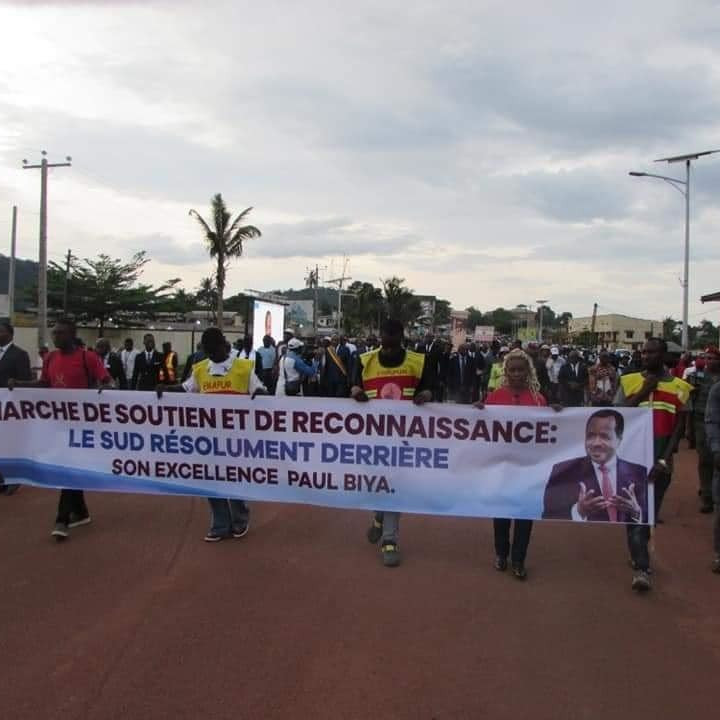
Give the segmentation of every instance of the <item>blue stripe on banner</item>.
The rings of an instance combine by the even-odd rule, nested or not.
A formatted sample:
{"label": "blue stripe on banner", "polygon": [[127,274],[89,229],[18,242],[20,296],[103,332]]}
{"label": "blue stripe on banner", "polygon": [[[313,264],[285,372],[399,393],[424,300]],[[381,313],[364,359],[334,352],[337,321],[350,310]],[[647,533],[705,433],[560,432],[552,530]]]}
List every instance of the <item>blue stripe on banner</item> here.
{"label": "blue stripe on banner", "polygon": [[158,479],[148,478],[134,478],[89,470],[77,469],[59,465],[46,464],[24,459],[0,458],[0,472],[8,483],[21,483],[41,487],[60,489],[70,487],[77,489],[110,492],[127,492],[151,494],[165,494],[225,498],[226,494],[201,489],[196,486],[191,487]]}

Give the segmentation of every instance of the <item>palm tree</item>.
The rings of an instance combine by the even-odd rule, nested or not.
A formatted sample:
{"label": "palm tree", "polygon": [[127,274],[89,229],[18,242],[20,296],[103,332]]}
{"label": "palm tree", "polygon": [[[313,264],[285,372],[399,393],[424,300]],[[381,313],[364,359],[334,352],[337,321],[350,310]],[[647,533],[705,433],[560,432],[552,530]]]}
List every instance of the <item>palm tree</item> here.
{"label": "palm tree", "polygon": [[241,224],[253,208],[251,206],[237,215],[231,223],[231,216],[226,207],[222,196],[219,192],[212,199],[211,205],[212,219],[210,223],[206,222],[196,210],[190,209],[189,215],[194,216],[203,228],[210,257],[216,259],[217,265],[215,273],[215,281],[217,296],[217,314],[219,326],[223,327],[224,294],[226,275],[231,259],[242,256],[244,240],[261,237],[261,231],[255,226]]}
{"label": "palm tree", "polygon": [[208,277],[202,279],[201,283],[195,295],[197,302],[207,310],[207,319],[212,319],[213,322],[216,322],[215,313],[217,304],[218,296],[214,277]]}
{"label": "palm tree", "polygon": [[388,316],[401,322],[406,325],[417,320],[421,312],[421,303],[409,288],[404,286],[405,280],[394,276],[393,277],[382,280],[386,307]]}

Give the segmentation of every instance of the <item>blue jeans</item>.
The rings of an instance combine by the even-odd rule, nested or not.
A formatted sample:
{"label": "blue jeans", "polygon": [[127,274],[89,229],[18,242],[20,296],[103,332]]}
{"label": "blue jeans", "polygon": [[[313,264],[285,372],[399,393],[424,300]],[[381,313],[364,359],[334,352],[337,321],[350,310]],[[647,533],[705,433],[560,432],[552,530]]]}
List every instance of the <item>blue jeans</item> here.
{"label": "blue jeans", "polygon": [[245,528],[249,520],[249,508],[243,500],[227,499],[207,498],[211,509],[211,524],[210,533],[216,535],[224,537],[228,537],[232,535],[234,531],[240,531]]}

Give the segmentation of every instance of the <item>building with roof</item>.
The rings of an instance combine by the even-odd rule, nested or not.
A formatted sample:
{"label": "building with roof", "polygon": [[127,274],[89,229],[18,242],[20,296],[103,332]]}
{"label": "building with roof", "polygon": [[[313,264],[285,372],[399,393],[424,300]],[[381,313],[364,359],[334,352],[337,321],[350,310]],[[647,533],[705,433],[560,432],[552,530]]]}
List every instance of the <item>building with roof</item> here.
{"label": "building with roof", "polygon": [[[605,347],[612,350],[621,349],[633,350],[640,349],[647,339],[654,336],[663,335],[663,321],[636,318],[620,314],[600,314],[595,316],[594,323],[595,342],[598,346]],[[577,342],[581,335],[593,332],[593,316],[570,318],[568,331],[572,341]]]}

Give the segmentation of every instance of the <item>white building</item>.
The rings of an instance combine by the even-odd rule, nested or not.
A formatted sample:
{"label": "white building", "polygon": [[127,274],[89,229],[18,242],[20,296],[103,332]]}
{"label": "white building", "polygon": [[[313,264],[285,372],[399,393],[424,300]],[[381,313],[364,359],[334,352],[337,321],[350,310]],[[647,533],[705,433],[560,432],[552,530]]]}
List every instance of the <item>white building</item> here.
{"label": "white building", "polygon": [[[597,336],[597,344],[613,350],[620,349],[639,350],[647,339],[654,336],[663,336],[663,325],[661,321],[636,318],[619,314],[596,315],[594,329]],[[592,332],[593,323],[592,316],[571,318],[569,325],[569,333],[575,342],[580,334]]]}

